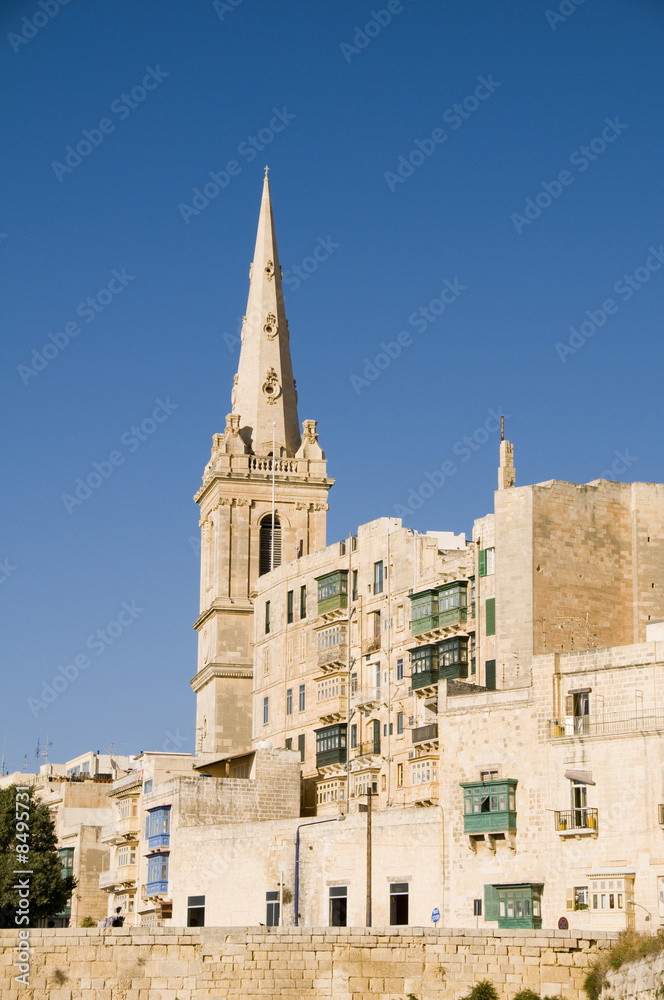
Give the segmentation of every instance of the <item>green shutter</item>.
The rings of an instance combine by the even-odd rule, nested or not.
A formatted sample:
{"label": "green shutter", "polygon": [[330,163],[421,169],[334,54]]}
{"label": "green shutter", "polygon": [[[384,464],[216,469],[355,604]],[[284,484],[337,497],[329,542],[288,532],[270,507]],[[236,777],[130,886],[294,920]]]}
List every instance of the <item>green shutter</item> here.
{"label": "green shutter", "polygon": [[479,576],[482,577],[486,576],[486,549],[480,549],[479,554]]}
{"label": "green shutter", "polygon": [[485,884],[484,889],[484,916],[486,921],[495,921],[499,919],[499,908],[498,906],[499,894],[495,888],[491,885]]}
{"label": "green shutter", "polygon": [[488,598],[485,603],[485,613],[486,617],[485,622],[485,635],[490,636],[495,635],[496,630],[495,613],[495,598]]}

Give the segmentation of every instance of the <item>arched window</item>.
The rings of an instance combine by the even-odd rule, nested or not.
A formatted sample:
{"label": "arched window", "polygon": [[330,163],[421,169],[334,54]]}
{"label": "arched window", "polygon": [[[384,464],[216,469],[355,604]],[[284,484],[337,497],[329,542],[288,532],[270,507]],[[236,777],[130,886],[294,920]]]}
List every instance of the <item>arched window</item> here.
{"label": "arched window", "polygon": [[281,528],[279,519],[275,514],[273,534],[272,515],[267,515],[261,522],[260,527],[259,550],[259,575],[263,575],[281,564]]}

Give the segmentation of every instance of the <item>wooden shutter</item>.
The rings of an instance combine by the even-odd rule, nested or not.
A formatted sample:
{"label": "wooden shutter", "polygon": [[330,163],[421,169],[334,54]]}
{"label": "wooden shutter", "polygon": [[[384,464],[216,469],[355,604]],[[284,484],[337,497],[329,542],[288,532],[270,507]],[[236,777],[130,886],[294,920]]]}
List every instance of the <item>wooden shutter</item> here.
{"label": "wooden shutter", "polygon": [[495,619],[495,598],[486,599],[485,605],[486,623],[485,632],[487,636],[495,635],[496,628]]}
{"label": "wooden shutter", "polygon": [[486,576],[486,549],[480,549],[479,554],[479,576],[482,577]]}

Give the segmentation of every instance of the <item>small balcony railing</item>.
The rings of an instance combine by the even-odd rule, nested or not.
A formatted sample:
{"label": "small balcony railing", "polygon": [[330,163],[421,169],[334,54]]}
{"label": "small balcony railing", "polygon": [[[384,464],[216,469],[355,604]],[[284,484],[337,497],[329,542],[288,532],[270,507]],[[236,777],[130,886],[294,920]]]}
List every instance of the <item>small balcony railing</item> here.
{"label": "small balcony railing", "polygon": [[317,662],[319,668],[338,665],[341,666],[346,666],[348,661],[348,648],[347,644],[338,644],[338,645],[319,651]]}
{"label": "small balcony railing", "polygon": [[554,812],[554,826],[556,831],[561,834],[596,833],[598,829],[598,809],[584,807],[567,810],[559,811]]}
{"label": "small balcony railing", "polygon": [[353,692],[351,698],[352,704],[357,707],[380,703],[381,697],[381,687],[370,687],[363,688]]}
{"label": "small balcony railing", "polygon": [[347,713],[347,699],[345,695],[338,695],[324,700],[317,701],[316,708],[318,718],[322,720],[334,717],[345,717]]}
{"label": "small balcony railing", "polygon": [[134,786],[140,786],[142,782],[143,771],[135,771],[118,780],[114,781],[111,790],[111,795]]}
{"label": "small balcony railing", "polygon": [[364,641],[362,648],[362,654],[367,655],[380,650],[381,648],[381,635],[373,635]]}
{"label": "small balcony railing", "polygon": [[139,832],[139,821],[137,816],[131,816],[118,820],[113,823],[103,826],[101,833],[101,841],[105,843],[122,843],[128,841],[137,841]]}
{"label": "small balcony railing", "polygon": [[406,789],[405,799],[406,805],[416,805],[437,804],[439,800],[439,781],[430,781],[417,784]]}
{"label": "small balcony railing", "polygon": [[110,889],[124,885],[126,883],[130,883],[136,880],[138,868],[136,864],[130,864],[102,870],[99,875],[99,889]]}
{"label": "small balcony railing", "polygon": [[553,739],[583,736],[610,736],[631,733],[664,730],[664,709],[649,709],[640,712],[569,716],[548,721],[548,738]]}
{"label": "small balcony railing", "polygon": [[361,742],[355,747],[351,749],[351,754],[357,756],[380,755],[381,753],[381,745],[380,738]]}
{"label": "small balcony railing", "polygon": [[438,723],[431,723],[419,727],[415,727],[411,730],[412,736],[412,743],[416,744],[424,742],[430,742],[438,739]]}

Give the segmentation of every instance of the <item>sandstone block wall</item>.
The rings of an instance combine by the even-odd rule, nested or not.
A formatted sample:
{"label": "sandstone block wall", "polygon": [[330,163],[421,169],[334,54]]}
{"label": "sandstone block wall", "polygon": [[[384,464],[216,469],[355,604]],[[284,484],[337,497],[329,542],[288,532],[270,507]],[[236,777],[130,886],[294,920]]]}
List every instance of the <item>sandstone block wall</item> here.
{"label": "sandstone block wall", "polygon": [[267,997],[288,1000],[333,998],[337,1000],[403,1000],[410,992],[420,1000],[454,1000],[465,995],[473,984],[484,977],[493,980],[503,1000],[509,1000],[524,986],[569,1000],[586,1000],[581,987],[588,967],[598,951],[611,945],[610,935],[580,936],[573,931],[484,931],[419,928],[246,928],[158,928],[147,932],[139,928],[34,930],[30,932],[31,954],[30,991],[14,981],[13,950],[18,936],[16,930],[0,930],[0,998],[14,1000],[30,995],[38,1000],[183,1000]]}

